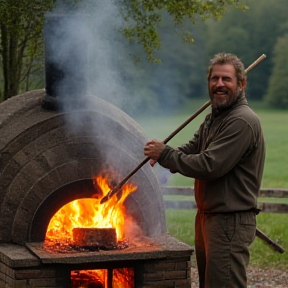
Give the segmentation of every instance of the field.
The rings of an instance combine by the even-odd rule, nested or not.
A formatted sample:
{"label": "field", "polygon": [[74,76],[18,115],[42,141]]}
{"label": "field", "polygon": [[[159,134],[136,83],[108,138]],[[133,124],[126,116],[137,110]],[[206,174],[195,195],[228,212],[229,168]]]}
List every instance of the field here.
{"label": "field", "polygon": [[[252,107],[258,115],[261,121],[266,143],[266,156],[264,172],[262,183],[262,188],[281,188],[288,189],[288,168],[287,170],[288,156],[287,150],[288,144],[288,115],[287,111],[268,110],[262,103],[250,103]],[[190,116],[208,100],[194,100],[187,103],[183,109],[165,114],[161,110],[161,115],[149,115],[149,117],[141,116],[136,120],[141,126],[148,139],[154,139],[163,140],[169,135]],[[196,210],[166,210],[167,228],[169,232],[180,240],[193,246],[194,244],[194,219]],[[287,214],[265,213],[260,213],[257,217],[257,227],[273,240],[278,243],[287,251],[288,249],[288,233]],[[257,237],[251,247],[251,265],[288,268],[288,257],[286,252],[282,254],[275,252],[262,242]],[[209,108],[188,125],[167,144],[176,147],[190,140],[208,112]],[[166,170],[156,165],[154,170],[159,180],[163,185],[174,186],[193,186],[193,180],[179,175],[172,175]],[[288,198],[280,199],[259,199],[259,201],[269,201],[288,204]],[[194,197],[176,197],[175,200],[192,201]]]}

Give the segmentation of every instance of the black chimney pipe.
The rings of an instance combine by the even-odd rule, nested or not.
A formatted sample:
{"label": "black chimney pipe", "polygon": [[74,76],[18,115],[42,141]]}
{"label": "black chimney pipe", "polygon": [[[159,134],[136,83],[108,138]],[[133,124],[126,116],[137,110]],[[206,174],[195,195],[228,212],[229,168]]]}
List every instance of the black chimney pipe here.
{"label": "black chimney pipe", "polygon": [[42,108],[49,110],[61,110],[67,108],[75,108],[81,106],[81,97],[86,93],[87,79],[87,43],[84,30],[79,28],[83,27],[83,15],[68,14],[68,15],[49,13],[45,17],[44,27],[45,69],[45,94],[42,100]]}

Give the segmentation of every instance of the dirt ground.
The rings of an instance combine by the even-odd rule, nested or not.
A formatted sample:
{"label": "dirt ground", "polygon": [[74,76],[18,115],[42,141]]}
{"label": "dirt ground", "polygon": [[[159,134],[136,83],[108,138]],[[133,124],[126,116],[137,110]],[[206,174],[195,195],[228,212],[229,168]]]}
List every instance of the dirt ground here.
{"label": "dirt ground", "polygon": [[[248,270],[248,284],[247,288],[287,288],[288,286],[288,272],[284,270],[278,269],[269,268],[265,269],[256,267],[249,267]],[[191,271],[191,275],[192,283],[191,288],[198,288],[198,277],[196,268],[192,268]]]}

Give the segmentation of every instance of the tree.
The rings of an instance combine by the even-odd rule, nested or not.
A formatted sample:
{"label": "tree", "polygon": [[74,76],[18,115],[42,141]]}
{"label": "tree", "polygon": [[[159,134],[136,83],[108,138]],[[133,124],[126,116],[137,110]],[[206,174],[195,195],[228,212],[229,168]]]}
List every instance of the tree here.
{"label": "tree", "polygon": [[[203,96],[206,91],[206,78],[205,43],[205,36],[204,23],[199,22],[196,26],[191,23],[187,23],[187,29],[193,32],[193,38],[195,42],[192,45],[184,41],[177,41],[178,36],[175,28],[173,19],[166,13],[162,18],[161,24],[159,25],[158,34],[161,39],[161,47],[156,51],[154,55],[157,59],[161,59],[161,63],[155,63],[152,61],[142,61],[137,64],[138,70],[132,76],[135,81],[134,86],[136,91],[130,91],[132,95],[142,94],[139,100],[143,99],[140,106],[142,111],[145,106],[143,100],[150,105],[149,111],[154,109],[158,113],[161,111],[170,111],[182,106],[185,101],[189,98],[198,98]],[[138,72],[141,68],[141,73]]]}
{"label": "tree", "polygon": [[277,42],[274,48],[273,54],[273,58],[272,60],[274,65],[273,66],[272,75],[269,80],[269,83],[267,93],[265,97],[265,101],[270,105],[275,108],[282,109],[288,109],[288,80],[287,82],[288,74],[288,56],[287,52],[288,34],[287,34],[282,37],[278,38]]}
{"label": "tree", "polygon": [[202,1],[194,0],[186,1],[188,0],[140,0],[136,1],[132,0],[118,0],[122,8],[121,10],[125,20],[131,24],[126,28],[124,29],[124,33],[128,39],[133,40],[135,39],[138,43],[142,44],[147,54],[148,60],[155,60],[154,56],[154,52],[158,50],[161,45],[161,41],[157,32],[157,28],[162,19],[163,12],[166,12],[173,17],[174,22],[184,41],[192,43],[193,39],[191,32],[185,28],[185,20],[189,19],[194,25],[199,16],[203,20],[211,18],[218,19],[222,16],[229,6],[232,5],[239,9],[247,9],[247,7],[238,0],[206,0]]}
{"label": "tree", "polygon": [[[4,100],[19,93],[19,86],[29,75],[35,55],[41,51],[43,20],[45,13],[54,7],[56,0],[1,0],[0,5],[0,33],[1,48],[0,52],[2,60],[4,83]],[[218,18],[224,13],[227,6],[233,5],[239,8],[244,6],[240,4],[238,0],[207,0],[203,1],[171,0],[110,0],[115,2],[119,6],[124,19],[127,24],[123,31],[126,36],[130,41],[134,40],[144,47],[149,60],[155,60],[154,53],[160,46],[160,40],[157,31],[157,27],[161,20],[161,11],[166,10],[169,14],[173,16],[175,24],[182,29],[182,36],[185,41],[192,42],[193,38],[184,27],[185,19],[188,17],[193,23],[198,15],[204,19],[213,17]],[[59,0],[57,4],[71,7],[79,1]],[[83,0],[79,2],[90,4],[96,1]]]}
{"label": "tree", "polygon": [[207,45],[209,54],[212,55],[218,52],[229,52],[237,54],[243,61],[246,67],[249,65],[262,54],[266,54],[267,58],[261,63],[257,69],[253,70],[249,73],[248,80],[247,94],[250,99],[262,100],[263,99],[267,89],[268,80],[272,72],[272,51],[278,37],[283,35],[287,31],[283,24],[287,22],[288,1],[282,0],[260,0],[262,1],[246,0],[249,10],[242,13],[232,7],[223,17],[220,21],[208,21]]}
{"label": "tree", "polygon": [[18,94],[20,84],[26,79],[31,71],[32,64],[41,46],[41,38],[43,18],[46,11],[52,7],[54,1],[40,0],[31,1],[29,0],[1,0],[0,5],[0,41],[1,47],[0,52],[2,59],[2,63],[4,83],[4,100],[14,95]]}

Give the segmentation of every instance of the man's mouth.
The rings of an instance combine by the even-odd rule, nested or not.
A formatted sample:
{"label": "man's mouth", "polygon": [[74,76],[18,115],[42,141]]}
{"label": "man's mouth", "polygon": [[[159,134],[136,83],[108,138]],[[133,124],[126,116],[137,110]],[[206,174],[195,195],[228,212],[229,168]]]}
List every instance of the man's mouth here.
{"label": "man's mouth", "polygon": [[217,90],[213,92],[213,94],[218,95],[226,95],[229,93],[226,91],[221,91],[223,90],[219,91],[221,90]]}

